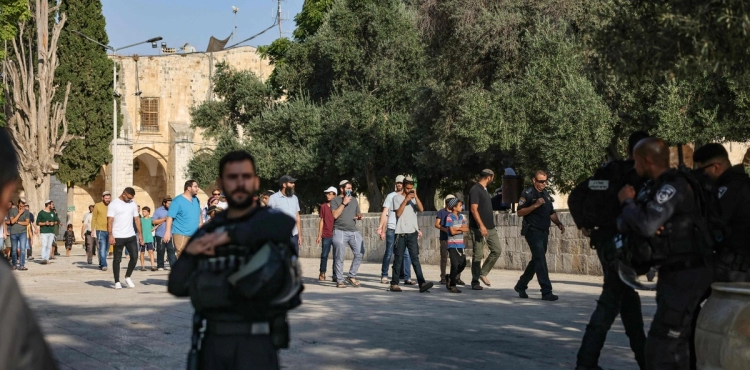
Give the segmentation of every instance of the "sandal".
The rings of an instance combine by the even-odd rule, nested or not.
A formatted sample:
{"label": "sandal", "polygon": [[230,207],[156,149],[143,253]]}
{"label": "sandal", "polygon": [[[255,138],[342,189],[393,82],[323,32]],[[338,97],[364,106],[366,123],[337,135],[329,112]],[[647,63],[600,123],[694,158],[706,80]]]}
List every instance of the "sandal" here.
{"label": "sandal", "polygon": [[416,282],[412,280],[408,280],[403,283],[406,285],[417,285],[417,282]]}
{"label": "sandal", "polygon": [[18,269],[18,270],[23,271],[27,271],[28,269],[28,268],[24,266],[19,268]]}
{"label": "sandal", "polygon": [[460,290],[455,287],[450,287],[449,290],[450,293],[461,293],[461,290]]}
{"label": "sandal", "polygon": [[355,278],[348,277],[347,276],[346,281],[354,287],[360,287],[360,285],[361,283]]}

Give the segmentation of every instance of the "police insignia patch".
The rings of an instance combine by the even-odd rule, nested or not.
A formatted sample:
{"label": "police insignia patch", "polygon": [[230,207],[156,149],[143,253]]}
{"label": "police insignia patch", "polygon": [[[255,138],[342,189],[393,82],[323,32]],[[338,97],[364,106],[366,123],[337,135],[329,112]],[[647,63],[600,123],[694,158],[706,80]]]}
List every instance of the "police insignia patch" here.
{"label": "police insignia patch", "polygon": [[676,190],[673,186],[669,185],[664,185],[658,192],[655,197],[656,201],[660,204],[664,203],[669,200],[675,195],[676,191]]}
{"label": "police insignia patch", "polygon": [[526,199],[522,197],[519,200],[518,205],[519,203],[519,206],[523,205],[525,203]]}
{"label": "police insignia patch", "polygon": [[724,195],[727,190],[727,187],[725,186],[723,186],[718,188],[718,198],[721,199],[723,195]]}

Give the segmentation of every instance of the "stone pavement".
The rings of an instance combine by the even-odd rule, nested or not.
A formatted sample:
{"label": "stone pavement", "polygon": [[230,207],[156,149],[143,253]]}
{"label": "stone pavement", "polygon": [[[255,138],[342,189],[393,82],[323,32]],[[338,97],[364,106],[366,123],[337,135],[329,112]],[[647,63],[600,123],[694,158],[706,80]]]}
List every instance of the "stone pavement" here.
{"label": "stone pavement", "polygon": [[[512,289],[520,271],[494,270],[489,277],[493,286],[482,291],[465,288],[462,294],[450,294],[438,282],[438,266],[423,266],[426,277],[437,284],[430,293],[420,294],[416,288],[406,287],[402,293],[387,292],[386,285],[379,283],[380,264],[364,263],[360,270],[361,288],[336,289],[332,282],[318,283],[318,259],[302,259],[306,288],[303,296],[304,304],[290,314],[293,337],[290,350],[281,351],[282,367],[289,369],[572,369],[583,332],[600,290],[600,277],[551,274],[554,289],[561,299],[556,302],[542,302],[536,286],[529,290],[530,300],[519,299]],[[62,369],[184,369],[190,338],[192,309],[188,300],[174,298],[165,291],[168,272],[134,272],[135,289],[113,290],[113,271],[101,272],[95,265],[87,265],[80,246],[75,246],[72,258],[59,257],[49,266],[30,261],[26,272],[16,272],[16,276],[60,364]],[[621,322],[616,320],[599,364],[606,369],[636,369]],[[655,309],[654,294],[642,293],[647,328]],[[463,280],[470,281],[470,271],[464,271]]]}

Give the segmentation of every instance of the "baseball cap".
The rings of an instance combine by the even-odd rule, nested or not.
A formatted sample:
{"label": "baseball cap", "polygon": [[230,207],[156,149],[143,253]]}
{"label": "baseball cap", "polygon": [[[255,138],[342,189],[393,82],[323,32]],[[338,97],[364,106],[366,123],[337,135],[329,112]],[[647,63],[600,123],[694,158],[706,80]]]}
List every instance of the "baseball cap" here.
{"label": "baseball cap", "polygon": [[337,195],[337,189],[334,187],[332,186],[330,187],[323,192],[326,193],[332,192]]}
{"label": "baseball cap", "polygon": [[349,180],[344,179],[346,180],[342,180],[339,182],[339,186],[345,186],[348,182],[349,184]]}
{"label": "baseball cap", "polygon": [[281,184],[286,183],[295,183],[296,181],[296,179],[289,175],[284,175],[279,179],[279,183]]}
{"label": "baseball cap", "polygon": [[108,191],[104,191],[102,194],[102,196],[105,196],[110,195],[112,194]]}
{"label": "baseball cap", "polygon": [[405,182],[411,182],[413,183],[414,181],[412,177],[410,176],[405,176],[403,180]]}
{"label": "baseball cap", "polygon": [[396,178],[396,183],[403,183],[405,176],[401,175],[398,175]]}

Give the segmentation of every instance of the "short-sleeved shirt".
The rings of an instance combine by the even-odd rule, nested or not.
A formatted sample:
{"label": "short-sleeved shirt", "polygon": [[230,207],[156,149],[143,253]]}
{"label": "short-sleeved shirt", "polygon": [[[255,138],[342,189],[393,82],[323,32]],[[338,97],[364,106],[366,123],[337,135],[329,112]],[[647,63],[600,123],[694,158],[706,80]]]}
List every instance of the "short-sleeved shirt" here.
{"label": "short-sleeved shirt", "polygon": [[[37,224],[44,222],[59,222],[59,218],[55,212],[48,212],[43,210],[38,213],[36,220]],[[47,234],[55,234],[56,225],[44,226],[40,225],[40,233]]]}
{"label": "short-sleeved shirt", "polygon": [[201,211],[198,198],[193,196],[192,200],[189,200],[182,194],[175,197],[172,201],[167,215],[173,219],[171,232],[178,235],[191,236],[198,230],[200,223]]}
{"label": "short-sleeved shirt", "polygon": [[[486,188],[479,183],[475,183],[475,185],[471,188],[469,198],[469,206],[466,208],[471,211],[473,204],[477,204],[480,218],[484,226],[488,229],[495,228],[491,197]],[[474,229],[479,229],[479,225],[472,213],[469,218],[469,226]]]}
{"label": "short-sleeved shirt", "polygon": [[90,212],[85,214],[83,218],[82,223],[84,226],[84,232],[92,231],[92,224],[93,214],[94,213]]}
{"label": "short-sleeved shirt", "polygon": [[133,225],[134,219],[139,217],[137,204],[133,201],[129,202],[125,202],[118,198],[116,198],[109,204],[107,212],[107,217],[113,217],[112,234],[115,238],[128,238],[136,235]]}
{"label": "short-sleeved shirt", "polygon": [[[438,211],[436,218],[440,222],[440,226],[443,227],[447,227],[446,224],[446,218],[451,212],[444,208],[443,208]],[[449,238],[449,234],[441,229],[440,232],[439,240],[442,241],[447,241]]]}
{"label": "short-sleeved shirt", "polygon": [[[160,219],[164,218],[168,216],[168,211],[163,205],[155,210],[152,220],[155,219]],[[166,229],[166,220],[156,227],[155,231],[155,236],[161,237],[165,237],[164,236]]]}
{"label": "short-sleeved shirt", "polygon": [[[398,216],[395,231],[396,234],[411,234],[419,230],[417,215],[418,210],[416,200],[412,199],[405,207],[400,218]],[[393,196],[392,204],[390,208],[397,211],[405,200],[405,196],[399,193]]]}
{"label": "short-sleeved shirt", "polygon": [[393,198],[398,192],[392,192],[386,196],[383,207],[388,209],[388,214],[387,229],[395,230],[396,226],[397,220],[395,209],[392,208],[393,202]]}
{"label": "short-sleeved shirt", "polygon": [[517,210],[520,210],[532,206],[538,199],[543,197],[545,199],[545,203],[541,206],[525,216],[524,217],[524,221],[526,222],[532,227],[543,230],[548,230],[551,225],[551,221],[550,216],[555,213],[553,202],[553,200],[546,189],[541,192],[537,191],[535,187],[526,188],[520,197]]}
{"label": "short-sleeved shirt", "polygon": [[92,227],[94,231],[107,231],[107,212],[108,206],[101,202],[95,203],[92,219]]}
{"label": "short-sleeved shirt", "polygon": [[333,237],[334,220],[330,206],[328,203],[323,203],[320,208],[320,217],[323,221],[323,227],[322,231],[321,238],[325,239]]}
{"label": "short-sleeved shirt", "polygon": [[[295,219],[297,215],[300,210],[298,199],[295,194],[290,197],[283,196],[283,191],[278,191],[270,196],[268,202],[268,207],[279,210]],[[293,230],[292,235],[293,236],[298,234],[298,230],[296,224]]]}
{"label": "short-sleeved shirt", "polygon": [[[334,222],[334,230],[348,231],[352,232],[358,230],[356,226],[355,218],[360,212],[359,205],[356,197],[352,197],[349,203],[344,208],[342,212]],[[343,197],[337,196],[331,200],[330,205],[332,211],[338,209],[343,201]]]}
{"label": "short-sleeved shirt", "polygon": [[[29,218],[29,212],[23,209],[23,212],[13,225],[10,226],[9,231],[9,235],[24,234],[27,232],[27,226],[18,224],[18,222],[30,221]],[[19,213],[19,208],[11,208],[8,213],[9,217],[12,218],[16,217]]]}
{"label": "short-sleeved shirt", "polygon": [[[452,213],[449,213],[446,218],[446,224],[445,226],[449,228],[454,227],[460,227],[466,224],[466,221],[463,215],[461,214],[456,215]],[[447,246],[449,248],[464,248],[463,232],[453,235],[448,235]]]}
{"label": "short-sleeved shirt", "polygon": [[153,226],[152,222],[152,218],[147,218],[143,217],[139,220],[141,220],[141,227],[143,238],[144,243],[152,243],[154,242],[154,238],[152,232]]}

